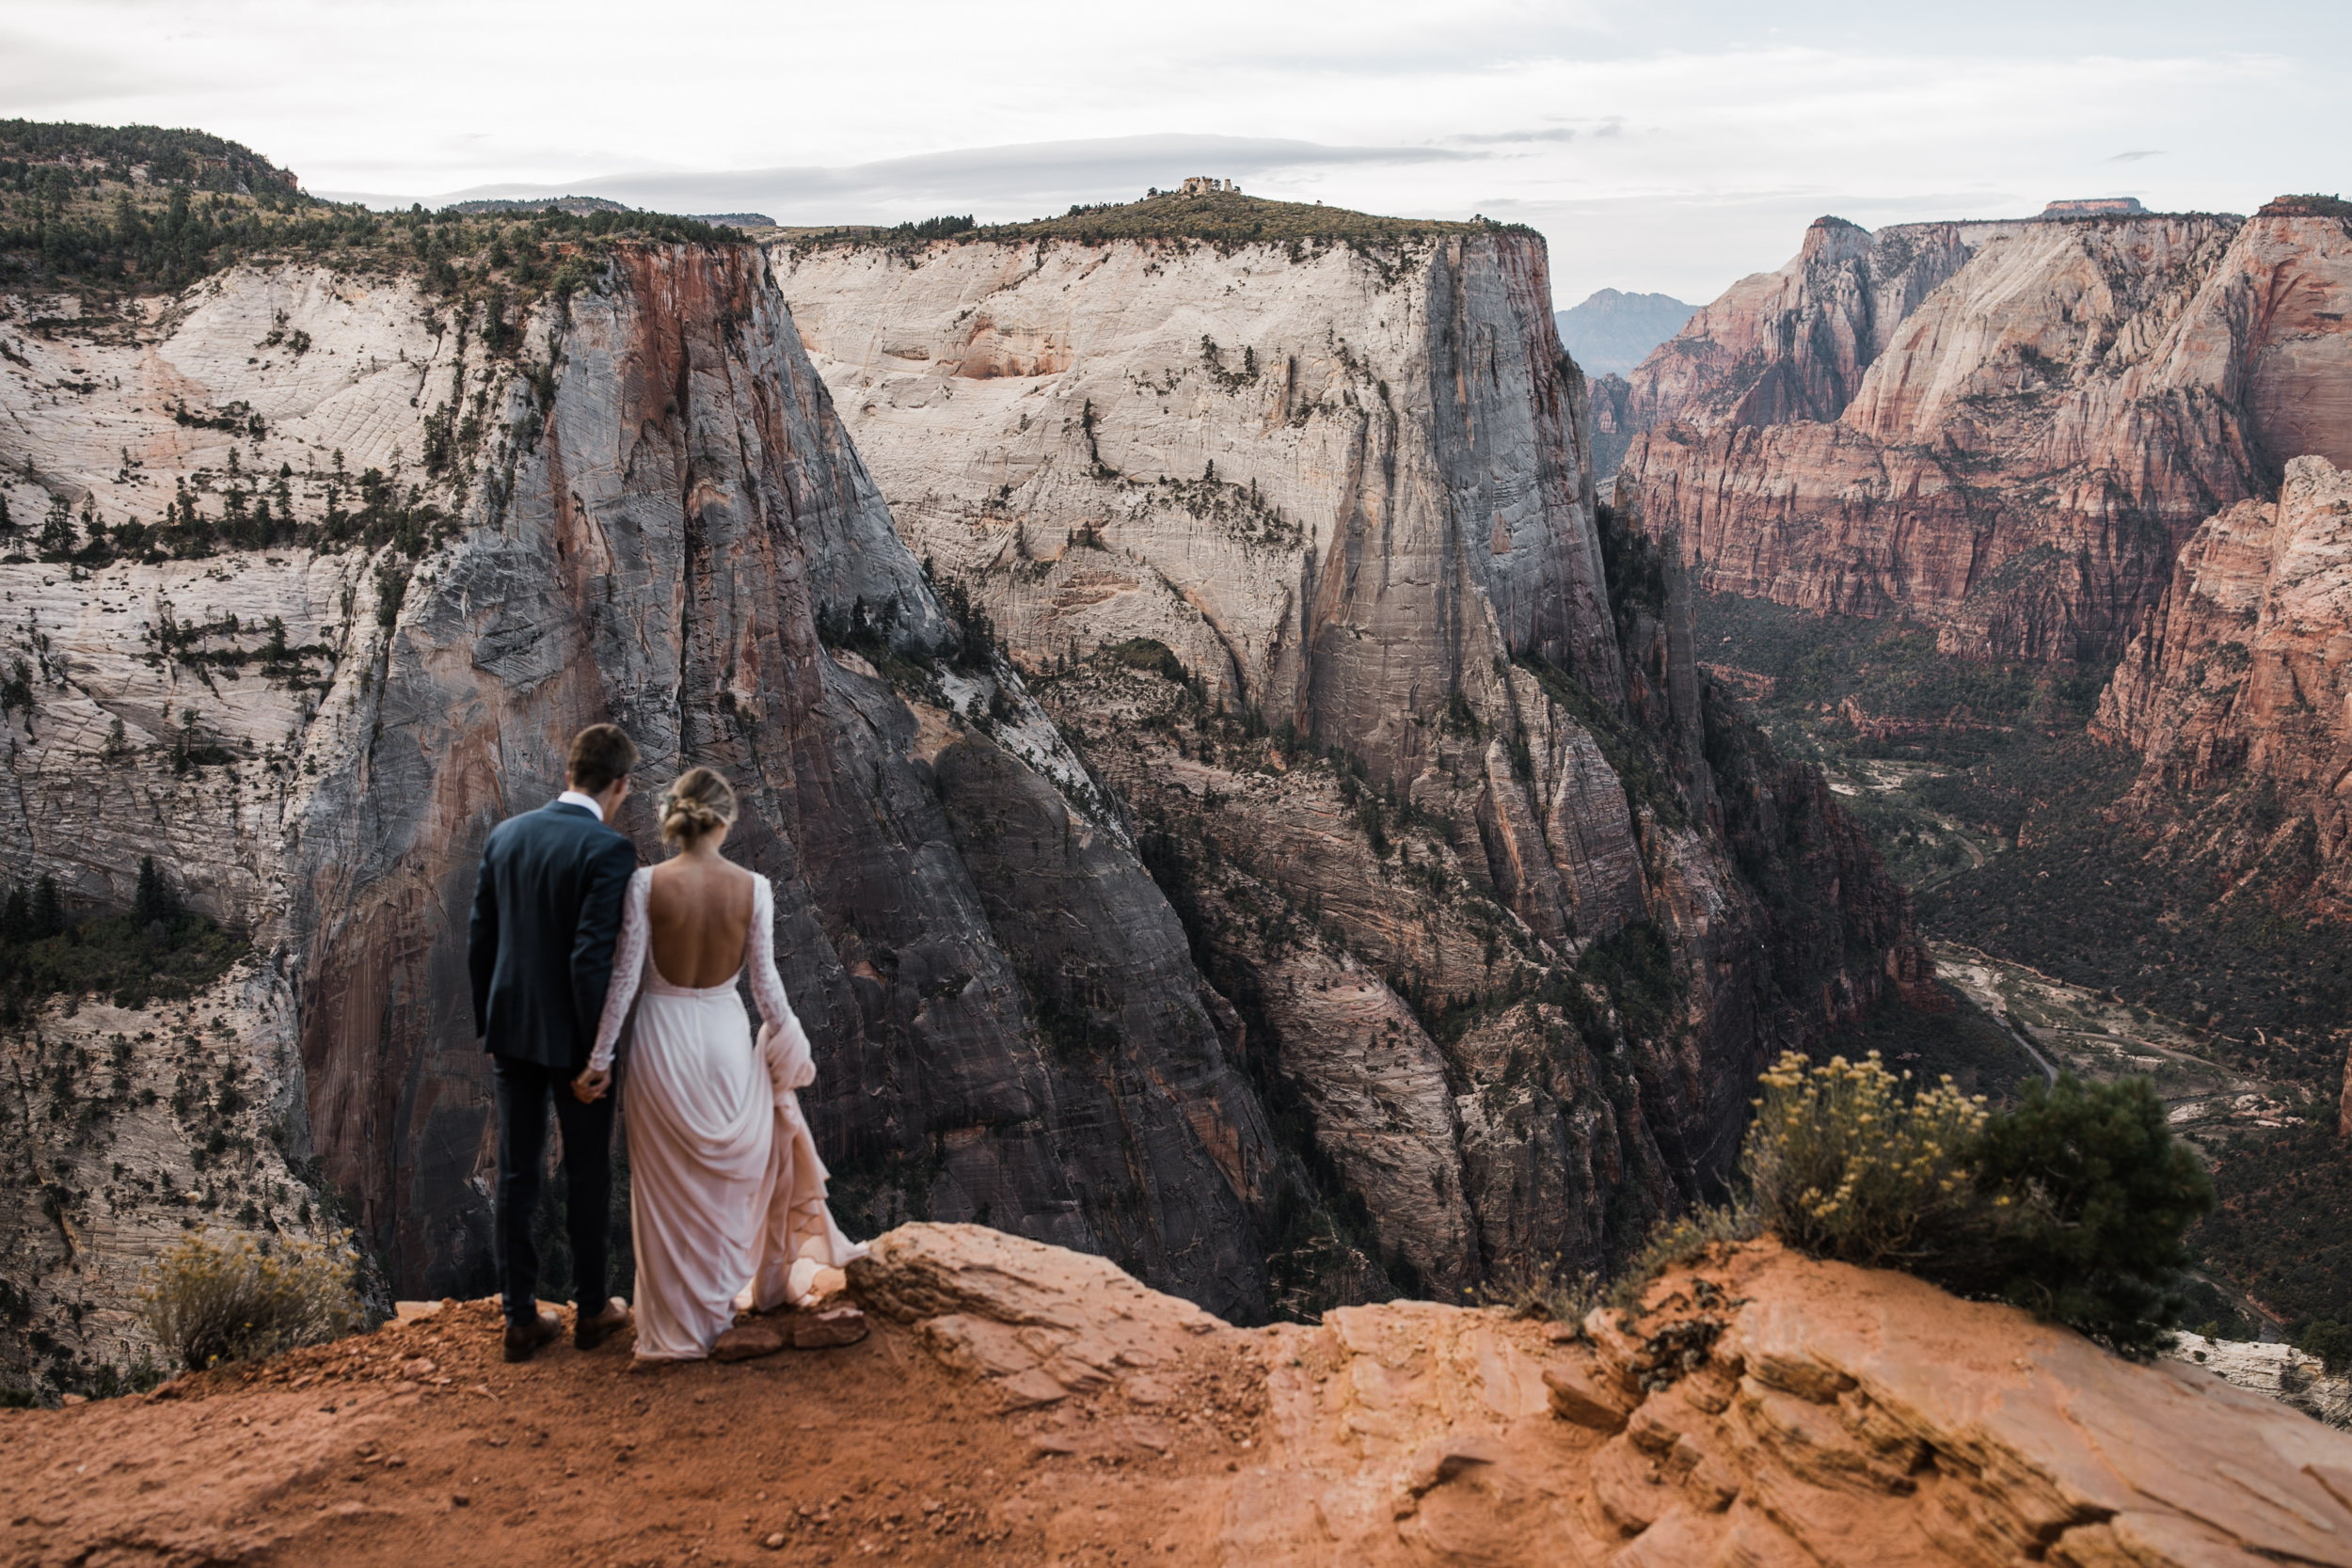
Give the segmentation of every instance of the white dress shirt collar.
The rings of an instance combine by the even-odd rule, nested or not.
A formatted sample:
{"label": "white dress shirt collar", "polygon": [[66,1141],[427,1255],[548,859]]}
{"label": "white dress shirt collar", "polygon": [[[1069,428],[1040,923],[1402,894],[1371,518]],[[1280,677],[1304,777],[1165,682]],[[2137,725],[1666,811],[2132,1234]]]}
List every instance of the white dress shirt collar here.
{"label": "white dress shirt collar", "polygon": [[580,806],[591,812],[600,823],[604,820],[603,809],[594,797],[573,789],[566,789],[559,795],[557,803]]}

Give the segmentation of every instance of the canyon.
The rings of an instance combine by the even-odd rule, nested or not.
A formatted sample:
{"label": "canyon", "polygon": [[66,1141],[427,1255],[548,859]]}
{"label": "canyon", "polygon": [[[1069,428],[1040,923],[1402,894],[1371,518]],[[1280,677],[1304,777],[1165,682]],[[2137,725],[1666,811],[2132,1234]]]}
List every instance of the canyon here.
{"label": "canyon", "polygon": [[2198,525],[2221,508],[2274,492],[2285,462],[2306,453],[2352,462],[2351,234],[2332,208],[2283,198],[2247,220],[2196,214],[2049,218],[2024,223],[1893,226],[1876,235],[1825,217],[1787,268],[1739,283],[1636,369],[1614,417],[1635,434],[1622,468],[1638,484],[1646,527],[1675,540],[1701,587],[1831,613],[1908,619],[1935,631],[1941,650],[1963,657],[2093,662],[2116,659],[2169,580],[2173,557]]}
{"label": "canyon", "polygon": [[[636,736],[651,780],[695,760],[725,768],[746,805],[734,850],[777,884],[779,963],[820,1062],[808,1110],[853,1228],[965,1219],[1089,1252],[1239,1322],[1604,1260],[1661,1215],[1720,1189],[1760,1062],[1897,993],[1929,994],[1901,897],[1811,769],[1787,765],[1695,678],[1684,575],[1597,501],[1581,377],[1552,337],[1540,241],[1482,224],[1422,238],[1259,245],[1046,244],[761,249],[730,239],[568,241],[517,224],[446,277],[478,219],[393,219],[400,252],[228,261],[182,295],[11,297],[0,325],[0,470],[19,542],[1,568],[16,826],[0,844],[0,876],[55,882],[72,911],[126,908],[143,864],[246,948],[220,980],[168,1002],[90,996],[40,1008],[10,1039],[24,1142],[8,1168],[13,1373],[71,1388],[138,1369],[129,1291],[156,1249],[194,1227],[357,1235],[377,1296],[473,1293],[488,1285],[489,1095],[462,987],[463,918],[482,835],[555,791],[569,733],[608,718]],[[618,823],[651,847],[642,805]]]}
{"label": "canyon", "polygon": [[1319,1322],[1241,1328],[1136,1283],[1104,1261],[976,1227],[913,1224],[882,1235],[848,1286],[876,1327],[850,1348],[621,1376],[618,1352],[557,1349],[520,1368],[491,1359],[494,1303],[413,1302],[381,1330],[256,1365],[182,1378],[146,1398],[0,1416],[0,1485],[11,1498],[10,1560],[30,1567],[107,1557],[371,1564],[439,1557],[821,1562],[879,1554],[923,1563],[1148,1560],[1186,1565],[1481,1563],[1941,1565],[2035,1560],[2074,1567],[2352,1562],[2352,1438],[2245,1387],[2249,1366],[2125,1362],[2010,1307],[1954,1300],[1910,1277],[1805,1259],[1766,1242],[1703,1247],[1617,1305],[1567,1323],[1418,1301],[1340,1307]]}
{"label": "canyon", "polygon": [[[1194,242],[1180,202],[1156,234],[1089,238],[1041,230],[930,242],[790,237],[768,246],[775,279],[910,547],[982,604],[1040,701],[1135,817],[1206,973],[1308,1117],[1312,1150],[1366,1206],[1367,1254],[1398,1283],[1459,1289],[1489,1270],[1596,1264],[1617,1237],[1723,1180],[1768,1041],[1805,1039],[1905,989],[1925,999],[1927,965],[1867,846],[1819,785],[1706,694],[1691,657],[1686,579],[1597,499],[1584,378],[1555,340],[1541,242],[1487,225],[1440,225],[1375,252],[1357,244]],[[1274,226],[1284,204],[1220,198]]]}

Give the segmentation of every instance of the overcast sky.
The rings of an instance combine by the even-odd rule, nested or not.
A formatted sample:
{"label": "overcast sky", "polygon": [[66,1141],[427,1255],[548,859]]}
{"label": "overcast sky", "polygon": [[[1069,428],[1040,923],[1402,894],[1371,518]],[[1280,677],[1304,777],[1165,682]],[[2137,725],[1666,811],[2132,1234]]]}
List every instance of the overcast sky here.
{"label": "overcast sky", "polygon": [[2352,45],[2352,5],[2259,0],[2186,4],[1847,3],[1324,4],[664,4],[219,0],[11,0],[0,13],[0,116],[197,126],[235,139],[296,170],[312,192],[392,203],[471,194],[599,194],[673,211],[760,210],[785,222],[897,221],[951,212],[1011,220],[1137,195],[1197,172],[1238,179],[1248,191],[1393,214],[1523,220],[1549,236],[1559,305],[1607,285],[1706,301],[1740,275],[1781,264],[1812,217],[1832,212],[1864,224],[2033,213],[2053,197],[2130,194],[2154,207],[2244,212],[2279,193],[2350,186],[2343,93]]}

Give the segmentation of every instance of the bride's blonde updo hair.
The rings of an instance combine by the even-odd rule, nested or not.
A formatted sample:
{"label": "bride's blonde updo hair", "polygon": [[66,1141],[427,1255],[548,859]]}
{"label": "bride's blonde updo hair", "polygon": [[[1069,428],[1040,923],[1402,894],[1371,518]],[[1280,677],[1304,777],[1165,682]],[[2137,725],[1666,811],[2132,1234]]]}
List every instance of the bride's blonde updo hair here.
{"label": "bride's blonde updo hair", "polygon": [[734,790],[722,775],[707,767],[695,767],[684,772],[660,793],[658,800],[662,840],[681,847],[690,847],[723,825],[732,825],[739,813]]}

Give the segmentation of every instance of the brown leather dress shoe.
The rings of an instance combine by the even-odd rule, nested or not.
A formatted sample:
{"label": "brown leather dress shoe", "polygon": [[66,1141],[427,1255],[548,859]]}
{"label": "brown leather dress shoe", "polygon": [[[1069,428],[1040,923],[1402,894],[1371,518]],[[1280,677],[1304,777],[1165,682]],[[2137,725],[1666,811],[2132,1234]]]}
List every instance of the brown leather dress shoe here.
{"label": "brown leather dress shoe", "polygon": [[578,1349],[587,1351],[595,1349],[612,1335],[628,1326],[631,1321],[631,1309],[620,1297],[610,1298],[604,1310],[592,1317],[583,1313],[578,1316],[574,1332],[575,1344]]}
{"label": "brown leather dress shoe", "polygon": [[505,1328],[503,1341],[503,1359],[510,1363],[528,1362],[539,1348],[555,1338],[561,1332],[561,1320],[553,1314],[542,1311],[536,1315],[535,1322],[528,1323],[509,1323]]}

